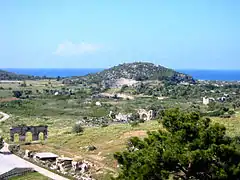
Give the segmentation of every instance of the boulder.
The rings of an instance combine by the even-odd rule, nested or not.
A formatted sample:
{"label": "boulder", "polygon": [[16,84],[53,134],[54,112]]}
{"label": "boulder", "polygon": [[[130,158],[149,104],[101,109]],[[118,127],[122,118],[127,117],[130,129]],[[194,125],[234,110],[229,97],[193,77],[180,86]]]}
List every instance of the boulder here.
{"label": "boulder", "polygon": [[102,106],[101,102],[98,101],[94,104],[97,106]]}
{"label": "boulder", "polygon": [[97,149],[95,146],[91,145],[89,146],[87,146],[87,151],[93,151]]}
{"label": "boulder", "polygon": [[30,151],[29,150],[25,150],[25,153],[24,158],[29,158],[30,156]]}

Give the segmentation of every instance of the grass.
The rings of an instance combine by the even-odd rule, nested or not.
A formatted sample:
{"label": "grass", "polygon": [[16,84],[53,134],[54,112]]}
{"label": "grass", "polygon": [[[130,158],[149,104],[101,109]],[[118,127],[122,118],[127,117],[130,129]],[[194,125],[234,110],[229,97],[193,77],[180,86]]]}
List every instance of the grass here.
{"label": "grass", "polygon": [[[105,127],[91,127],[85,128],[83,134],[79,135],[71,133],[71,127],[66,125],[61,128],[52,128],[49,133],[49,137],[45,144],[34,144],[29,146],[25,146],[24,149],[36,150],[38,151],[44,149],[44,151],[49,151],[54,152],[60,155],[63,155],[71,157],[80,157],[88,159],[101,165],[102,166],[109,167],[109,169],[116,169],[113,157],[113,154],[118,151],[121,151],[125,149],[128,138],[134,136],[145,137],[147,131],[159,130],[163,126],[155,120],[142,123],[138,126],[134,127],[128,124],[115,124]],[[213,123],[219,123],[225,125],[227,129],[227,134],[231,136],[240,135],[240,116],[237,114],[236,116],[229,119],[215,118],[211,118]],[[90,145],[94,145],[98,149],[91,152],[86,151],[85,147]]]}
{"label": "grass", "polygon": [[8,180],[48,180],[50,179],[36,172],[30,172],[32,173],[28,173],[24,175],[20,176],[13,177]]}
{"label": "grass", "polygon": [[[98,117],[107,116],[110,111],[125,113],[131,113],[141,108],[145,109],[161,105],[166,108],[175,107],[181,107],[184,109],[190,108],[191,103],[184,99],[171,99],[159,100],[150,96],[136,96],[134,100],[93,99],[89,104],[85,103],[87,97],[90,98],[90,91],[84,91],[72,96],[51,96],[44,94],[37,94],[36,98],[10,102],[6,103],[0,103],[0,110],[11,115],[11,118],[5,122],[0,122],[0,131],[7,139],[9,135],[9,127],[22,124],[31,125],[47,125],[49,128],[48,140],[42,144],[34,144],[22,147],[25,149],[40,151],[47,151],[66,156],[76,158],[83,158],[93,162],[102,168],[104,168],[110,171],[116,171],[116,164],[113,155],[116,151],[121,151],[125,149],[128,138],[134,136],[145,137],[147,131],[157,130],[163,127],[156,121],[150,121],[143,123],[138,126],[134,127],[128,124],[116,124],[105,127],[87,127],[81,135],[70,133],[74,124],[85,116],[88,117]],[[231,136],[240,135],[240,117],[238,113],[236,116],[229,119],[211,118],[213,122],[221,123],[227,127],[227,134]],[[42,81],[26,81],[27,85],[24,89],[31,89],[35,94],[37,89],[39,90],[46,89],[62,88],[62,84],[56,81],[40,80]],[[0,84],[4,86],[4,90],[0,90],[0,97],[9,97],[12,92],[9,88],[15,89],[24,88],[19,86],[19,84]],[[90,145],[94,145],[98,150],[87,152],[85,147]],[[99,101],[104,105],[100,107],[95,105],[95,101]],[[117,91],[120,89],[111,89],[109,92]],[[73,87],[67,87],[72,89],[77,88],[77,86]]]}
{"label": "grass", "polygon": [[[70,133],[71,129],[69,128],[60,129],[57,131],[51,131],[48,139],[45,144],[34,144],[22,147],[25,149],[40,151],[47,151],[56,153],[56,154],[74,158],[83,158],[95,163],[101,168],[104,168],[105,170],[114,172],[116,169],[116,162],[113,157],[113,154],[118,151],[121,151],[125,149],[128,138],[134,136],[145,137],[147,131],[157,130],[163,127],[156,121],[147,121],[149,122],[142,123],[136,127],[132,127],[128,124],[116,124],[105,127],[93,127],[85,128],[83,134],[79,135]],[[90,145],[93,145],[98,149],[90,152],[83,148]]]}
{"label": "grass", "polygon": [[232,136],[239,136],[240,134],[240,115],[238,111],[236,114],[236,115],[230,118],[221,118],[217,117],[211,118],[213,123],[218,123],[224,125],[227,129],[227,135]]}
{"label": "grass", "polygon": [[63,86],[61,83],[61,81],[51,80],[28,80],[26,81],[25,81],[27,86],[26,87],[22,87],[21,84],[23,84],[24,81],[19,82],[15,81],[15,82],[13,81],[9,83],[0,83],[0,87],[4,89],[1,89],[0,92],[0,96],[1,98],[6,97],[8,97],[12,95],[12,91],[15,90],[32,90],[34,94],[35,93],[37,89],[41,91],[44,89],[48,89],[48,88],[52,89],[64,87]]}

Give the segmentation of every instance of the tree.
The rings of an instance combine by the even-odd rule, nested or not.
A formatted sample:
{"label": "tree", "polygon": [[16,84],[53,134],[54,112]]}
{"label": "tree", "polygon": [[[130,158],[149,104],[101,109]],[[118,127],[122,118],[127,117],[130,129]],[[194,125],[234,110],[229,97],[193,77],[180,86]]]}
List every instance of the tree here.
{"label": "tree", "polygon": [[120,90],[120,92],[124,92],[128,87],[128,85],[123,85]]}
{"label": "tree", "polygon": [[2,149],[4,145],[4,142],[2,137],[0,135],[0,149]]}
{"label": "tree", "polygon": [[120,173],[117,179],[123,179],[127,180],[134,179],[140,180],[141,179],[168,179],[171,177],[174,179],[182,179],[186,180],[191,179],[239,179],[240,175],[240,157],[239,144],[240,138],[238,137],[231,138],[226,135],[226,129],[224,126],[217,124],[211,124],[209,118],[202,118],[198,113],[190,112],[192,113],[181,112],[177,109],[164,111],[164,113],[162,122],[165,129],[161,130],[158,132],[148,132],[148,137],[143,140],[136,137],[129,139],[128,148],[123,152],[119,152],[114,155],[120,165]]}
{"label": "tree", "polygon": [[19,98],[22,96],[22,91],[13,91],[13,93],[14,97]]}
{"label": "tree", "polygon": [[23,84],[19,85],[22,87],[27,87],[26,81],[24,81]]}
{"label": "tree", "polygon": [[57,81],[60,81],[61,79],[61,77],[59,76],[57,76]]}

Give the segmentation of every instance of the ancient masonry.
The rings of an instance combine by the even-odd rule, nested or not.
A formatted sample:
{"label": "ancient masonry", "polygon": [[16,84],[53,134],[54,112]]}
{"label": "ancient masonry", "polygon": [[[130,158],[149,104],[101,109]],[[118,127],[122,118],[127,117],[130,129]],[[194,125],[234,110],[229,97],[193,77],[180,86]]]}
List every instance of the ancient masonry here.
{"label": "ancient masonry", "polygon": [[138,110],[139,118],[145,120],[146,121],[150,120],[154,118],[154,112],[155,111],[151,110],[148,111],[144,109],[140,109]]}
{"label": "ancient masonry", "polygon": [[48,126],[17,126],[19,127],[14,127],[10,128],[10,141],[14,142],[14,135],[17,134],[19,135],[19,140],[21,141],[25,141],[26,135],[27,132],[31,132],[32,134],[32,140],[34,141],[39,140],[39,134],[42,133],[43,133],[44,139],[47,139],[48,133]]}

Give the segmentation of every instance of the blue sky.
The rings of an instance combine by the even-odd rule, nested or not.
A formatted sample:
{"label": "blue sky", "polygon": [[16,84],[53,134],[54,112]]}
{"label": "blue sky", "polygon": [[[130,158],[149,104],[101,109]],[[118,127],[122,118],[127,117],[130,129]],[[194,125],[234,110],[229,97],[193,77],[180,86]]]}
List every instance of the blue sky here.
{"label": "blue sky", "polygon": [[240,1],[236,0],[156,0],[52,0],[0,0],[0,68],[106,68],[123,62],[146,61],[177,69],[240,69]]}

